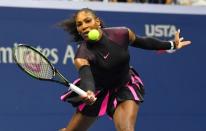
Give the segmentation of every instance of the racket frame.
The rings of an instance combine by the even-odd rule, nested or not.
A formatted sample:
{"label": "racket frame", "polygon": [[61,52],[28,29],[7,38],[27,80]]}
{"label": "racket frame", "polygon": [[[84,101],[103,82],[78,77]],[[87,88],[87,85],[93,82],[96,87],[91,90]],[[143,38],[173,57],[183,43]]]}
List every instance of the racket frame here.
{"label": "racket frame", "polygon": [[[25,72],[30,76],[34,78],[39,80],[50,81],[62,84],[65,86],[69,87],[68,91],[69,90],[70,92],[70,90],[74,91],[79,94],[82,95],[86,96],[86,92],[81,89],[68,81],[58,70],[54,68],[54,67],[48,59],[48,58],[45,57],[41,52],[37,50],[33,47],[28,45],[22,44],[21,44],[17,45],[17,46],[13,48],[13,57],[15,62],[18,66],[21,69]],[[21,46],[24,47],[28,48],[34,51],[40,55],[45,60],[46,60],[49,65],[50,67],[51,65],[52,71],[52,78],[49,79],[43,78],[38,77],[27,71],[19,64],[17,60],[15,52],[16,54],[16,51],[14,50]],[[62,80],[56,80],[53,78],[57,77]]]}
{"label": "racket frame", "polygon": [[[43,80],[50,80],[48,81],[52,80],[53,81],[52,79],[55,75],[55,68],[54,67],[46,57],[41,53],[39,52],[41,51],[36,50],[34,47],[23,44],[18,44],[17,46],[13,48],[13,57],[15,62],[18,66],[19,67],[25,72],[31,76],[36,79]],[[30,73],[23,68],[19,63],[17,59],[15,54],[16,50],[15,49],[19,48],[17,47],[22,47],[20,46],[28,48],[34,51],[40,55],[42,58],[43,56],[44,61],[45,59],[49,65],[52,69],[52,78],[48,79],[44,78],[41,78],[36,76],[31,73]]]}

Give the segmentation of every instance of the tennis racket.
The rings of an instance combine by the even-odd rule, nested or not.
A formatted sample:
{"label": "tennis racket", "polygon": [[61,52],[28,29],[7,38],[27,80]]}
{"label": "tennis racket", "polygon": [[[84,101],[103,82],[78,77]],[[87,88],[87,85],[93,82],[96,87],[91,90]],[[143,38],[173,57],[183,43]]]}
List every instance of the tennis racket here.
{"label": "tennis racket", "polygon": [[13,48],[13,57],[16,64],[25,72],[30,76],[39,80],[51,81],[54,82],[62,84],[69,88],[68,90],[71,91],[73,91],[82,96],[87,96],[87,93],[78,87],[71,83],[56,69],[54,67],[50,62],[44,55],[34,48],[30,46],[21,44],[20,44]]}

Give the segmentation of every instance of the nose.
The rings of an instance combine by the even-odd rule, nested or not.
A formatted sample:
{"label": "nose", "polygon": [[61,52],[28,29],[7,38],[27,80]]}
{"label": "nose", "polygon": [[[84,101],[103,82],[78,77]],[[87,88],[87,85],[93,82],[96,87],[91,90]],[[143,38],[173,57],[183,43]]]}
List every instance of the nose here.
{"label": "nose", "polygon": [[88,25],[85,23],[83,23],[82,28],[83,32],[84,31],[88,28]]}

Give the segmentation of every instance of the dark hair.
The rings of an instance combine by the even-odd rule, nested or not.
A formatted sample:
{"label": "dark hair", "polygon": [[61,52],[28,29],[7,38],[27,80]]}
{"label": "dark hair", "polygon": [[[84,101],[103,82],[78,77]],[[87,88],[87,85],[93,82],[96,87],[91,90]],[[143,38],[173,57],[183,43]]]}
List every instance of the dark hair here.
{"label": "dark hair", "polygon": [[[79,10],[70,18],[65,20],[60,23],[59,24],[60,28],[61,27],[67,32],[71,35],[72,35],[73,39],[75,42],[82,41],[83,39],[79,33],[78,32],[76,26],[76,20],[75,22],[77,15],[81,12],[88,12],[92,14],[93,16],[97,18],[97,16],[95,12],[96,11],[91,10],[93,9],[85,8],[83,8]],[[103,22],[100,18],[100,26],[103,27]]]}

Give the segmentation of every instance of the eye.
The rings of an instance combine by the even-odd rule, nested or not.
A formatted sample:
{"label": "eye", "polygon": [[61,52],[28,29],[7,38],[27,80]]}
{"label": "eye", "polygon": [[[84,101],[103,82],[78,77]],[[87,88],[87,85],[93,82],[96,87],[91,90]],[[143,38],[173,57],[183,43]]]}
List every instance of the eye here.
{"label": "eye", "polygon": [[76,26],[79,27],[83,24],[81,23],[77,23]]}
{"label": "eye", "polygon": [[93,20],[91,18],[87,18],[86,20],[85,18],[85,23],[89,23]]}

